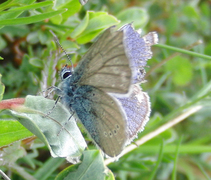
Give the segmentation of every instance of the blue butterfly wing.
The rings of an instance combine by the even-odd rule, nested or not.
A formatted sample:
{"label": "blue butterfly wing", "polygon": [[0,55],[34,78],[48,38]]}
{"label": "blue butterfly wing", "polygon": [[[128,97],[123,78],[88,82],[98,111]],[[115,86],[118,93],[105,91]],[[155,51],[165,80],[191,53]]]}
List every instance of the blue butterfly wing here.
{"label": "blue butterfly wing", "polygon": [[149,119],[150,113],[150,106],[149,95],[148,97],[147,93],[143,92],[139,85],[136,84],[131,86],[131,91],[128,97],[114,95],[112,94],[113,97],[117,98],[121,105],[126,115],[126,130],[128,138],[128,142],[126,143],[130,143],[133,139],[137,137],[137,133],[141,131],[143,131],[144,127],[145,126]]}
{"label": "blue butterfly wing", "polygon": [[151,46],[158,43],[158,36],[156,32],[151,32],[146,35],[142,37],[140,37],[140,33],[134,30],[133,26],[131,24],[127,24],[120,28],[124,33],[124,43],[126,51],[126,53],[130,62],[131,67],[132,71],[132,84],[139,83],[143,82],[144,80],[145,71],[143,67],[146,66],[147,60],[150,59],[151,59],[152,55]]}

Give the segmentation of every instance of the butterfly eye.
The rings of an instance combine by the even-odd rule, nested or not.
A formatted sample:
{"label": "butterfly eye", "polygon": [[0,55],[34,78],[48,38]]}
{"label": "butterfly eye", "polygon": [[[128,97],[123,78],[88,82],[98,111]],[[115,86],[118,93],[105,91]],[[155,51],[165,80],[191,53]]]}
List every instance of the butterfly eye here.
{"label": "butterfly eye", "polygon": [[73,74],[69,71],[68,71],[66,72],[62,75],[63,80],[64,79],[65,79]]}

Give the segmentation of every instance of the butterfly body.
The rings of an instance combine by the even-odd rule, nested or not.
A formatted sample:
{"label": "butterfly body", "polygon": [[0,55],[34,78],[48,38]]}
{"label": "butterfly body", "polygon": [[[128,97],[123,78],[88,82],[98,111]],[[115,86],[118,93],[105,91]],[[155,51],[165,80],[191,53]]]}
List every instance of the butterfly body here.
{"label": "butterfly body", "polygon": [[[139,42],[137,38],[137,34],[129,24],[118,31],[114,31],[114,27],[107,29],[95,43],[91,47],[79,63],[74,71],[66,66],[62,69],[60,74],[62,81],[59,86],[57,91],[64,105],[79,119],[94,141],[108,156],[113,157],[118,156],[121,152],[126,144],[134,138],[139,130],[143,129],[143,125],[148,121],[150,110],[148,94],[144,94],[139,86],[133,84],[142,81],[144,75],[142,71],[143,67],[151,56],[150,46],[156,42],[147,42],[143,37]],[[143,53],[140,60],[139,56],[140,52],[137,48],[142,45],[143,45],[142,49]],[[138,113],[140,108],[143,108],[143,113]],[[135,46],[133,45],[133,41],[135,41]],[[139,114],[142,119],[139,119]],[[132,36],[132,39],[128,36]]]}
{"label": "butterfly body", "polygon": [[[73,112],[74,112],[77,117],[88,131],[90,135],[97,145],[101,147],[101,149],[105,152],[110,156],[115,156],[119,154],[122,150],[126,141],[127,137],[126,136],[124,115],[121,109],[115,99],[101,90],[93,86],[85,85],[73,84],[74,79],[74,72],[73,75],[63,80],[59,87],[60,91],[61,100],[64,105]],[[113,146],[106,146],[106,144],[113,144]],[[66,71],[71,71],[70,69],[66,68]],[[114,125],[111,121],[115,121]],[[118,148],[113,148],[116,146]],[[118,144],[118,146],[115,145]]]}

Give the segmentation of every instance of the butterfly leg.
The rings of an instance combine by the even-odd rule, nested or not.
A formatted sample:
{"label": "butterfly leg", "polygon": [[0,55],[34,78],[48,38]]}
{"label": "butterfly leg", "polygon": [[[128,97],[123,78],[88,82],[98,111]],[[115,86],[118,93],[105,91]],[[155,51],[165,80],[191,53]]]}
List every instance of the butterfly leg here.
{"label": "butterfly leg", "polygon": [[48,98],[52,93],[52,92],[56,91],[57,94],[61,94],[62,90],[61,92],[61,89],[55,86],[52,86],[50,87],[45,90],[44,90],[38,94],[45,94],[43,93],[47,94],[43,97]]}
{"label": "butterfly leg", "polygon": [[46,99],[53,91],[57,91],[56,92],[59,96],[57,98],[53,107],[52,108],[45,116],[46,117],[50,115],[55,107],[56,107],[56,105],[58,102],[62,97],[61,95],[62,93],[61,89],[55,86],[52,86],[50,87],[46,90],[42,92],[44,92],[49,91],[45,97]]}
{"label": "butterfly leg", "polygon": [[55,90],[56,94],[61,95],[62,94],[62,90],[59,88],[55,86],[52,86],[50,87],[46,90],[43,92],[49,91],[45,97],[46,98],[53,92],[54,92]]}
{"label": "butterfly leg", "polygon": [[48,111],[48,113],[44,116],[46,117],[50,115],[52,113],[58,102],[61,98],[61,96],[58,96],[56,100],[54,105],[50,111]]}
{"label": "butterfly leg", "polygon": [[58,137],[61,132],[65,127],[70,120],[73,116],[75,112],[73,110],[73,113],[71,115],[62,127],[59,131],[57,135]]}

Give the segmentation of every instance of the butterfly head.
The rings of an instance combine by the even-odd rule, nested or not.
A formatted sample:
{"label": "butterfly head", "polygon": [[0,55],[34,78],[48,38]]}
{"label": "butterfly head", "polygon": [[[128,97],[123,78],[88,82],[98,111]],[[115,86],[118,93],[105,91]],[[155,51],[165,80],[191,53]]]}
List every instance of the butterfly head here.
{"label": "butterfly head", "polygon": [[72,73],[72,68],[67,66],[67,65],[63,67],[60,73],[60,76],[62,80],[63,80],[67,79],[71,77],[73,72]]}

